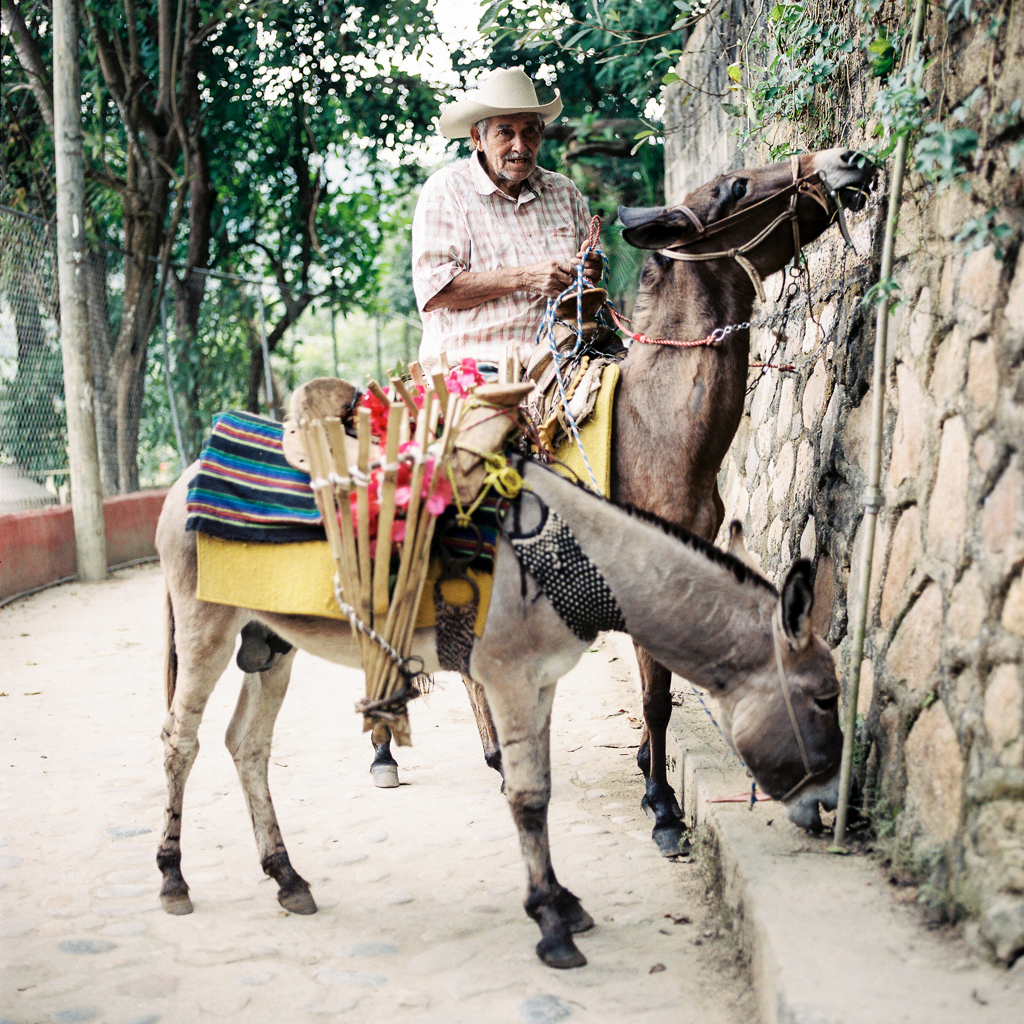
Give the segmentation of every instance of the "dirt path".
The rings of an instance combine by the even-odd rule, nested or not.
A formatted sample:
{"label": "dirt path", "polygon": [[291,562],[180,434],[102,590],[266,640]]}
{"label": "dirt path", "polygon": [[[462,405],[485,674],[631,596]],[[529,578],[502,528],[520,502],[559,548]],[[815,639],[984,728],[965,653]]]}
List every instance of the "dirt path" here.
{"label": "dirt path", "polygon": [[370,746],[352,709],[362,677],[299,654],[275,737],[270,783],[293,863],[312,884],[320,912],[309,919],[284,913],[259,865],[239,786],[222,738],[237,692],[239,671],[228,672],[211,700],[200,734],[203,746],[186,791],[183,868],[196,909],[188,918],[168,918],[159,908],[155,859],[164,795],[159,730],[162,720],[162,584],[157,567],[145,565],[100,585],[59,587],[0,608],[0,1022],[148,1024],[212,1019],[260,1024],[327,1019],[452,1024],[508,1021],[750,1024],[755,1012],[730,936],[719,929],[697,865],[666,861],[654,851],[635,764],[637,702],[626,665],[599,645],[560,686],[554,709],[551,823],[555,869],[598,922],[579,942],[589,966],[560,973],[542,966],[532,950],[540,934],[522,910],[523,876],[517,840],[495,775],[484,766],[464,691],[456,675],[438,674],[436,691],[412,710],[413,748],[398,751],[403,783],[399,790],[375,790],[369,780]]}

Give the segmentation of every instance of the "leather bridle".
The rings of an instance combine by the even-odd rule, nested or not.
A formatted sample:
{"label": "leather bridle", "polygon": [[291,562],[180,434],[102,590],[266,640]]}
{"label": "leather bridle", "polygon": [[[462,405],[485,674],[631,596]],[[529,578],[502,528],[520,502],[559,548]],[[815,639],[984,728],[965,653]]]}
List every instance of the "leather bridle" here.
{"label": "leather bridle", "polygon": [[[792,182],[782,190],[710,225],[704,225],[694,211],[681,203],[670,209],[681,212],[696,228],[697,235],[656,251],[663,257],[684,262],[698,262],[727,258],[734,259],[748,275],[761,302],[766,301],[760,275],[745,254],[759,245],[787,220],[791,223],[794,246],[794,260],[800,254],[802,247],[799,226],[797,204],[802,195],[813,199],[830,215],[829,197],[834,201],[836,214],[845,240],[853,248],[845,221],[842,204],[821,170],[800,178],[798,155],[791,158]],[[752,238],[740,246],[709,253],[692,253],[680,251],[686,247],[719,235],[748,220],[763,208],[789,198],[788,207]]]}

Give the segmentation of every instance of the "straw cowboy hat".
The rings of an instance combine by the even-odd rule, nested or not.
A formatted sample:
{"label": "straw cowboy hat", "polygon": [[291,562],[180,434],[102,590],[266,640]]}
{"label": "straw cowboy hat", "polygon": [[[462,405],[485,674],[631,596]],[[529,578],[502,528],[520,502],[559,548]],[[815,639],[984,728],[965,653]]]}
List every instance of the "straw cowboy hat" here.
{"label": "straw cowboy hat", "polygon": [[470,128],[482,119],[503,114],[538,113],[546,124],[562,111],[559,89],[554,89],[555,99],[546,104],[539,104],[534,84],[522,68],[497,69],[482,82],[478,89],[467,93],[460,99],[453,102],[442,111],[438,123],[441,134],[450,139],[466,138],[470,136]]}

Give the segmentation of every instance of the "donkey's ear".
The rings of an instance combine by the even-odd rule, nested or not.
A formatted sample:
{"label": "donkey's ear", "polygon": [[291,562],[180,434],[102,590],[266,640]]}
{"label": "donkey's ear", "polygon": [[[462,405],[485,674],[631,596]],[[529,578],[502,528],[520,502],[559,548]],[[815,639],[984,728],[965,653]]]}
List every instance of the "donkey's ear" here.
{"label": "donkey's ear", "polygon": [[760,574],[761,570],[750,555],[745,545],[742,523],[738,520],[733,520],[730,524],[727,552],[749,568]]}
{"label": "donkey's ear", "polygon": [[793,650],[803,650],[810,642],[812,633],[811,624],[811,614],[814,598],[813,589],[812,568],[809,560],[802,558],[794,562],[787,574],[780,595],[780,616],[786,638]]}
{"label": "donkey's ear", "polygon": [[618,218],[623,227],[622,237],[630,246],[647,250],[657,250],[678,242],[694,231],[694,227],[685,216],[677,211],[663,207],[639,208],[618,207]]}

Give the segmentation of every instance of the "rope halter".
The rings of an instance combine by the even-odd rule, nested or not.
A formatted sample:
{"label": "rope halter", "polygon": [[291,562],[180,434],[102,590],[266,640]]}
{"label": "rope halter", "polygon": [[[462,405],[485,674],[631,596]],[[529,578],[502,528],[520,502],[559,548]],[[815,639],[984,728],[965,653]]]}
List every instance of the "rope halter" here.
{"label": "rope halter", "polygon": [[[704,225],[694,211],[682,204],[672,208],[683,214],[696,227],[697,235],[656,251],[668,259],[686,262],[699,262],[725,258],[734,259],[749,277],[761,302],[765,302],[766,298],[760,276],[754,266],[745,254],[754,249],[773,233],[786,219],[791,222],[794,246],[794,260],[800,254],[802,247],[799,226],[797,204],[801,195],[806,195],[818,202],[827,212],[831,212],[823,190],[834,200],[844,239],[852,246],[838,197],[828,184],[822,172],[818,171],[800,178],[799,156],[793,156],[790,161],[793,180],[786,188],[742,210],[709,225]],[[755,236],[741,245],[715,252],[694,254],[682,251],[687,246],[723,233],[735,225],[743,223],[764,207],[789,197],[789,205]]]}
{"label": "rope halter", "polygon": [[809,781],[825,773],[826,768],[816,772],[812,770],[802,732],[793,707],[786,676],[780,637],[783,632],[781,617],[781,607],[777,606],[772,616],[772,635],[779,683],[793,732],[796,739],[805,773],[804,777],[783,796],[780,802],[784,803],[792,798]]}

